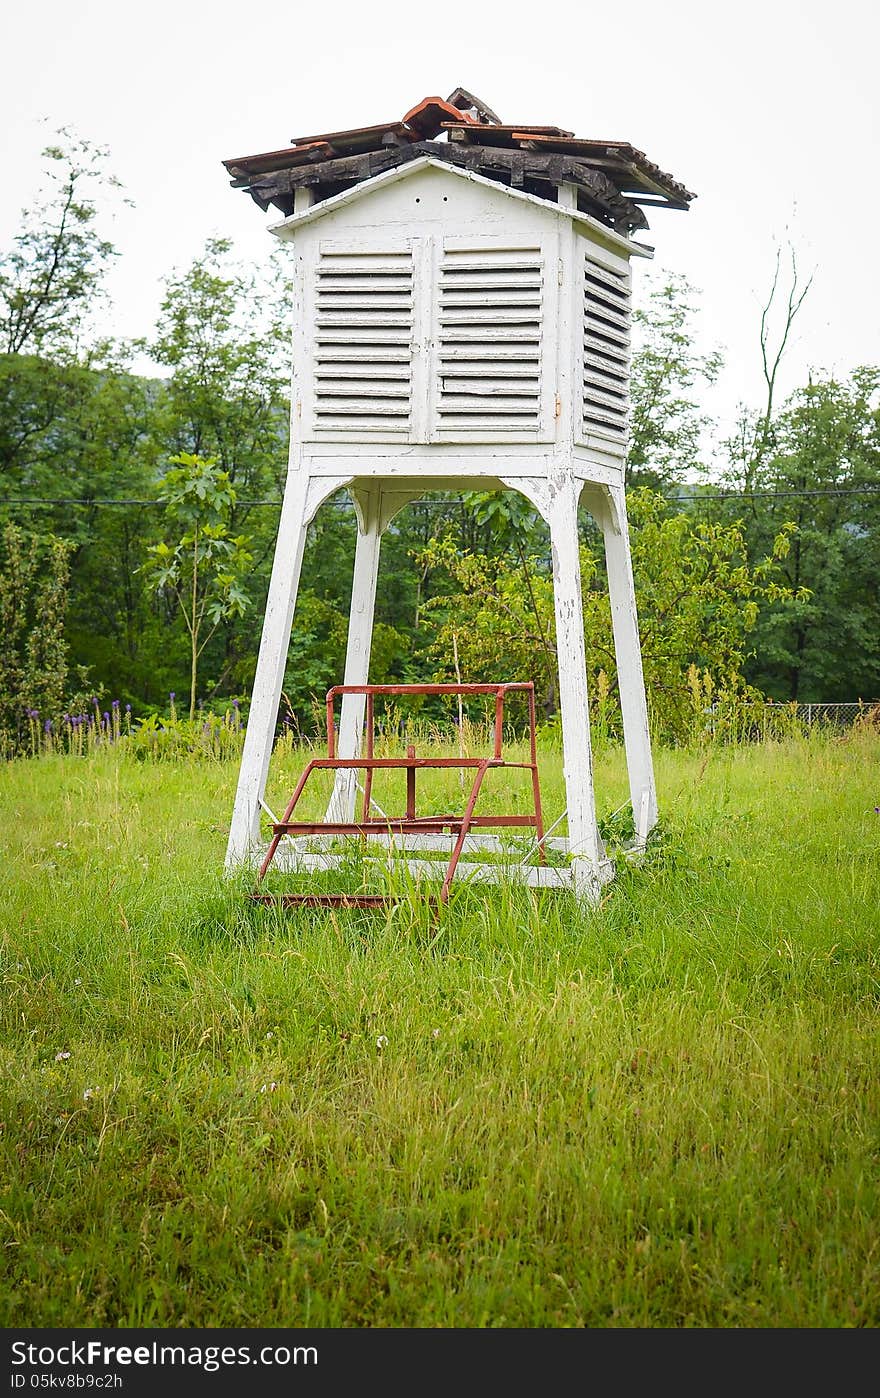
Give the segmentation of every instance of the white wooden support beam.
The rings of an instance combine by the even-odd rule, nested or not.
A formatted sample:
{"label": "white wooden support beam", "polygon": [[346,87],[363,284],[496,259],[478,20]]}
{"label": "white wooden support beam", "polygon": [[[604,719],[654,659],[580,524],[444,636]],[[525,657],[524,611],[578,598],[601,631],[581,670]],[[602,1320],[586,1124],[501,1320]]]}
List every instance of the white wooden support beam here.
{"label": "white wooden support beam", "polygon": [[[348,685],[364,685],[368,682],[382,527],[382,509],[381,490],[353,490],[357,507],[358,523],[346,657],[343,684]],[[350,759],[359,756],[362,742],[366,696],[351,694],[342,696],[337,749],[340,758]],[[336,822],[353,821],[357,794],[356,771],[341,769],[336,772],[333,789],[324,820]]]}
{"label": "white wooden support beam", "polygon": [[288,477],[281,514],[258,659],[225,862],[227,870],[251,861],[259,842],[260,804],[264,796],[300,575],[309,515],[309,476],[304,472],[290,471]]}
{"label": "white wooden support beam", "polygon": [[601,488],[589,491],[588,498],[603,530],[618,681],[631,800],[637,847],[643,848],[649,833],[657,821],[657,802],[629,540],[624,486]]}
{"label": "white wooden support beam", "polygon": [[589,718],[577,516],[580,483],[570,478],[554,483],[547,511],[551,537],[560,703],[563,737],[563,760],[568,812],[569,847],[575,892],[583,901],[596,903],[602,886],[604,851],[601,846],[596,819]]}

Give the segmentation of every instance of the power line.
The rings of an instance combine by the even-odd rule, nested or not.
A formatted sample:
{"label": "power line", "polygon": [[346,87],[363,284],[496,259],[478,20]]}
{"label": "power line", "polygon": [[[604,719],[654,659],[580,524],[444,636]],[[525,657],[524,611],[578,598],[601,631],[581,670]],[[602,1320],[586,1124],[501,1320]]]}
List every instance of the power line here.
{"label": "power line", "polygon": [[[686,503],[699,503],[732,499],[737,500],[836,497],[856,497],[880,495],[880,485],[855,488],[828,488],[775,491],[723,492],[665,495],[660,497],[669,502]],[[68,497],[8,497],[0,501],[0,505],[21,505],[50,506],[71,505],[84,507],[127,506],[143,506],[164,507],[164,502],[154,498]],[[460,496],[440,500],[418,500],[409,503],[420,508],[446,508],[451,505],[466,503]],[[237,500],[235,505],[248,508],[263,507],[281,508],[282,500]],[[322,503],[349,509],[353,502],[343,499],[332,499]]]}

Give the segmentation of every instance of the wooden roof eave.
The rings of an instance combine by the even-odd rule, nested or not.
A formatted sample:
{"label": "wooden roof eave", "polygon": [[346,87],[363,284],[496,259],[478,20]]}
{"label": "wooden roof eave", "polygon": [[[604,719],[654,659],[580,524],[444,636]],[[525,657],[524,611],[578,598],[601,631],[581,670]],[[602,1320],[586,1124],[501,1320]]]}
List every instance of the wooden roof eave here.
{"label": "wooden roof eave", "polygon": [[570,209],[519,189],[510,188],[470,170],[465,170],[427,154],[372,177],[297,214],[292,214],[275,224],[269,225],[269,232],[283,241],[292,239],[300,228],[315,222],[376,190],[410,177],[415,172],[429,167],[445,171],[456,178],[469,180],[510,198],[526,202],[558,217],[563,217],[588,228],[626,256],[653,257],[653,248],[633,241],[593,216],[576,209]]}

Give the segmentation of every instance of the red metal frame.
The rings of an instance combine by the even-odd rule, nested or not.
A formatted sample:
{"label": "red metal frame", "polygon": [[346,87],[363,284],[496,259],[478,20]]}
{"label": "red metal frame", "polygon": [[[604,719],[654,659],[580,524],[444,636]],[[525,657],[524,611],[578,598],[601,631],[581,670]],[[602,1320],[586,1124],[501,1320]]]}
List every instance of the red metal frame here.
{"label": "red metal frame", "polygon": [[[338,685],[326,693],[327,757],[310,760],[299,779],[281,820],[272,825],[273,836],[259,871],[257,886],[263,881],[284,835],[351,834],[364,837],[371,833],[423,834],[446,833],[457,835],[440,893],[440,903],[447,903],[451,884],[469,830],[479,827],[524,827],[536,830],[539,860],[544,863],[544,831],[537,763],[535,697],[532,681],[492,684]],[[376,758],[374,751],[375,696],[439,696],[495,696],[494,744],[491,757],[474,758],[417,757],[413,746],[408,746],[404,758]],[[352,822],[296,821],[290,819],[313,771],[324,770],[363,770],[364,793],[361,819]],[[431,768],[472,769],[474,776],[464,813],[425,817],[416,813],[416,771]],[[532,771],[534,814],[475,816],[474,811],[487,772],[500,767]],[[366,695],[365,757],[347,759],[336,756],[335,699],[346,694]],[[503,758],[504,698],[513,691],[525,692],[528,701],[530,762],[510,762]],[[406,808],[404,817],[373,819],[370,815],[373,772],[388,769],[406,770]],[[383,895],[338,893],[334,894],[282,894],[282,905],[362,907],[382,906],[390,900]],[[251,897],[260,902],[276,902],[274,895],[255,893]]]}

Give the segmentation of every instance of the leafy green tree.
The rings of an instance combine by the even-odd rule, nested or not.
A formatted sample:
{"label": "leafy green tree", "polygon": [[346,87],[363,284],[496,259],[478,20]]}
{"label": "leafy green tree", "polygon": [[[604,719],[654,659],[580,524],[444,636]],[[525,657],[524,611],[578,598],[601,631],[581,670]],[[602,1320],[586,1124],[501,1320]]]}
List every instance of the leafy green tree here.
{"label": "leafy green tree", "polygon": [[159,366],[169,371],[163,400],[164,420],[157,424],[169,449],[215,459],[237,492],[234,521],[247,517],[247,498],[281,494],[287,462],[291,324],[287,312],[284,282],[271,283],[233,261],[229,239],[211,239],[190,267],[167,278],[156,334],[147,348]]}
{"label": "leafy green tree", "polygon": [[633,309],[634,345],[631,366],[631,412],[627,472],[629,486],[644,486],[659,490],[682,481],[686,473],[701,469],[702,438],[712,422],[700,405],[698,392],[715,383],[723,363],[721,351],[700,352],[695,334],[697,310],[696,293],[684,277],[675,273],[665,273],[661,282],[651,287],[644,305]]}
{"label": "leafy green tree", "polygon": [[231,536],[227,521],[236,498],[228,474],[213,460],[182,452],[172,459],[172,468],[164,475],[157,498],[165,505],[166,524],[178,531],[174,542],[159,541],[150,548],[145,570],[155,590],[171,602],[183,620],[190,640],[190,719],[196,714],[199,659],[221,622],[230,617],[243,615],[251,602],[242,582],[253,560],[243,536]]}
{"label": "leafy green tree", "polygon": [[0,533],[0,743],[8,753],[22,749],[31,721],[54,722],[61,716],[69,677],[68,648],[64,637],[70,549],[66,542],[52,535],[36,535],[7,522]]}
{"label": "leafy green tree", "polygon": [[732,470],[730,480],[740,488],[741,497],[726,508],[738,511],[752,554],[760,553],[784,520],[796,525],[789,552],[781,564],[786,583],[801,598],[794,606],[772,607],[764,612],[755,634],[756,654],[748,669],[754,680],[775,697],[794,700],[869,700],[880,695],[880,369],[862,366],[843,381],[824,377],[795,392],[771,421],[766,453],[748,462],[747,476]]}
{"label": "leafy green tree", "polygon": [[119,190],[119,183],[107,170],[108,151],[64,128],[55,133],[59,139],[44,150],[44,188],[24,215],[10,250],[0,258],[0,347],[5,354],[34,354],[47,357],[70,356],[80,349],[84,328],[102,291],[102,282],[114,254],[113,245],[98,232],[100,204],[110,190]]}
{"label": "leafy green tree", "polygon": [[[763,605],[793,600],[779,573],[790,544],[791,528],[780,531],[767,558],[750,565],[742,530],[735,524],[711,523],[672,511],[663,498],[643,487],[630,495],[631,537],[646,687],[656,735],[675,742],[690,735],[694,712],[693,673],[699,674],[702,694],[746,695],[750,693],[744,670],[752,635]],[[545,557],[529,558],[531,589],[527,589],[522,568],[503,554],[493,558],[461,552],[449,533],[429,546],[435,563],[442,564],[457,586],[455,591],[434,599],[428,607],[438,620],[432,650],[438,680],[450,680],[450,657],[455,641],[464,680],[491,682],[501,677],[533,678],[545,713],[549,718],[556,710],[556,656],[552,582]],[[606,696],[610,713],[616,704],[616,669],[608,589],[595,552],[582,544],[581,559],[585,629],[591,689]]]}
{"label": "leafy green tree", "polygon": [[[247,529],[253,554],[252,593],[258,607],[266,595],[279,514],[249,502],[282,498],[288,455],[291,320],[282,266],[271,274],[243,267],[235,260],[229,240],[214,238],[189,267],[168,276],[155,335],[146,348],[166,375],[157,404],[156,438],[164,453],[189,453],[216,461],[235,489],[226,524],[233,535]],[[223,617],[211,647],[223,651],[215,671],[238,690],[249,687],[255,661],[254,637],[235,613]]]}

